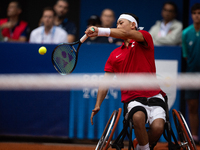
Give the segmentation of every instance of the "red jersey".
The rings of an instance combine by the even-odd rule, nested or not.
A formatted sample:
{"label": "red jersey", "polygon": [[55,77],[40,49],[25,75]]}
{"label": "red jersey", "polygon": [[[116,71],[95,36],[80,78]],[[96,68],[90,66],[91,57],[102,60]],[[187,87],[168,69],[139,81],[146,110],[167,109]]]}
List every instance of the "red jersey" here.
{"label": "red jersey", "polygon": [[[105,66],[104,71],[108,72],[119,73],[151,73],[155,76],[156,71],[154,55],[154,48],[153,41],[151,35],[146,31],[142,30],[138,31],[142,33],[145,40],[149,46],[145,46],[138,42],[137,41],[131,40],[127,48],[124,43],[123,43],[121,47],[116,48],[110,55],[107,61]],[[121,101],[123,102],[127,102],[134,99],[138,97],[151,97],[160,93],[161,91],[159,87],[158,90],[121,90]]]}
{"label": "red jersey", "polygon": [[[2,31],[2,35],[5,37],[7,37],[18,40],[22,33],[23,33],[27,26],[27,23],[24,21],[19,21],[18,25],[16,26],[13,32],[9,29],[8,28],[4,28]],[[8,19],[6,18],[4,19],[0,19],[0,25],[4,24],[4,23],[8,22]]]}

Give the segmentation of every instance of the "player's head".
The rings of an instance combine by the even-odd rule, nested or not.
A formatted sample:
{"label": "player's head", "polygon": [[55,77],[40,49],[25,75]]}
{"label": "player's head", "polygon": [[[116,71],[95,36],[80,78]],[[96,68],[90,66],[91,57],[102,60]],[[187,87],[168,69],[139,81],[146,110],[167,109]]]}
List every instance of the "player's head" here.
{"label": "player's head", "polygon": [[107,8],[102,11],[100,19],[101,19],[102,25],[103,27],[107,27],[108,28],[113,27],[115,20],[115,15],[114,11],[108,8]]}
{"label": "player's head", "polygon": [[117,28],[132,29],[130,30],[134,29],[137,30],[139,26],[139,18],[135,15],[131,13],[122,13],[119,17],[117,21]]}
{"label": "player's head", "polygon": [[94,15],[92,15],[87,21],[87,25],[88,27],[93,26],[95,26],[100,27],[101,25],[101,21],[99,17],[100,16]]}
{"label": "player's head", "polygon": [[10,17],[19,16],[20,15],[22,11],[21,6],[19,2],[20,1],[14,0],[10,2],[7,9],[7,16]]}
{"label": "player's head", "polygon": [[176,18],[177,12],[178,10],[176,4],[173,2],[168,2],[164,3],[162,10],[161,16],[162,15],[164,21],[167,23],[171,21]]}
{"label": "player's head", "polygon": [[67,13],[69,9],[69,4],[67,0],[57,0],[56,4],[54,5],[54,9],[56,13],[56,15],[60,18],[65,18]]}
{"label": "player's head", "polygon": [[43,13],[42,20],[43,22],[45,27],[51,28],[53,26],[54,22],[55,12],[53,8],[51,7],[46,7],[43,9]]}
{"label": "player's head", "polygon": [[200,22],[200,3],[198,3],[194,4],[191,8],[191,11],[193,23],[195,23],[199,24]]}

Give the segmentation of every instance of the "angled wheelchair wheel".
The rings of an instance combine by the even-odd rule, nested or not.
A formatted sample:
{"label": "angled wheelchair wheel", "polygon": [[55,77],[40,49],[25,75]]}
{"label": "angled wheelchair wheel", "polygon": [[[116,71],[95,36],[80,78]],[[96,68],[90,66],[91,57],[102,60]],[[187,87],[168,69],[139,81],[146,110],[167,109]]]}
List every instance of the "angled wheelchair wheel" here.
{"label": "angled wheelchair wheel", "polygon": [[185,150],[196,150],[196,146],[192,137],[191,133],[185,120],[183,116],[179,110],[179,112],[174,109],[172,110],[173,116],[173,117],[175,124],[178,134],[180,141],[180,147],[181,147]]}
{"label": "angled wheelchair wheel", "polygon": [[102,135],[99,141],[98,142],[97,146],[96,146],[95,150],[106,150],[108,149],[110,145],[110,141],[111,141],[115,130],[119,121],[122,110],[120,107],[118,110],[113,111],[113,112],[107,123]]}

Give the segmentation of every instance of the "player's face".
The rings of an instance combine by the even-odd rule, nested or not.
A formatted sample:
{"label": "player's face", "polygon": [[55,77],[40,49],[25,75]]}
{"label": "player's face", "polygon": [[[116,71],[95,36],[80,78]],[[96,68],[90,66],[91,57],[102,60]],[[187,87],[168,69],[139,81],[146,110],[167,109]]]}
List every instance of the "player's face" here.
{"label": "player's face", "polygon": [[15,2],[11,2],[8,7],[7,12],[7,16],[10,17],[15,16],[20,14],[21,10],[17,7],[17,3]]}
{"label": "player's face", "polygon": [[114,22],[115,22],[115,20],[114,13],[110,10],[104,10],[101,16],[102,25],[105,27],[112,27]]}
{"label": "player's face", "polygon": [[42,19],[45,27],[49,27],[53,26],[54,20],[54,15],[53,11],[49,10],[45,10],[47,11],[44,11]]}
{"label": "player's face", "polygon": [[119,19],[117,22],[117,28],[120,29],[125,29],[127,31],[131,30],[133,27],[131,22],[126,19]]}
{"label": "player's face", "polygon": [[196,10],[192,12],[192,17],[193,23],[198,24],[200,24],[200,9]]}
{"label": "player's face", "polygon": [[162,16],[165,22],[167,22],[172,21],[175,17],[176,15],[174,6],[169,4],[165,4],[165,6],[163,8],[162,12]]}
{"label": "player's face", "polygon": [[67,15],[68,9],[68,3],[67,3],[63,1],[58,1],[54,8],[55,11],[57,16],[60,17],[65,17],[66,13]]}

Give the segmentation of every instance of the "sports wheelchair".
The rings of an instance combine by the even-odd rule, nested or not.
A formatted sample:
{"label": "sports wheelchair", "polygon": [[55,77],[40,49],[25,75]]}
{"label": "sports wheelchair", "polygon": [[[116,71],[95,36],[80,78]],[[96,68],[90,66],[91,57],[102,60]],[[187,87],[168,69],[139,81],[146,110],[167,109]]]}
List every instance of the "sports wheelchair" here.
{"label": "sports wheelchair", "polygon": [[[134,127],[132,123],[132,119],[125,119],[125,117],[124,116],[123,124],[123,128],[122,130],[115,140],[111,141],[116,128],[119,121],[122,110],[120,107],[118,110],[113,111],[113,112],[108,121],[106,125],[102,135],[98,142],[95,150],[106,150],[110,147],[117,150],[121,150],[124,146],[124,140],[127,135],[128,139],[128,150],[131,150],[132,147],[134,150],[133,143],[132,135],[132,131]],[[171,127],[171,125],[169,119],[169,113],[167,99],[166,97],[165,101],[166,103],[165,108],[166,106],[165,112],[166,110],[166,122],[165,122],[163,135],[166,140],[168,143],[168,149],[171,150],[183,149],[186,150],[196,150],[196,146],[193,139],[188,126],[181,112],[174,109],[172,110],[173,118],[178,135],[178,139],[176,139],[176,137]],[[155,142],[154,146],[153,144],[150,149],[153,150],[153,149],[156,144]],[[146,127],[147,129],[150,127]]]}

